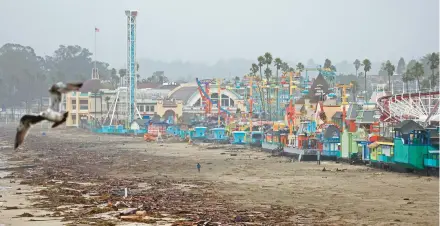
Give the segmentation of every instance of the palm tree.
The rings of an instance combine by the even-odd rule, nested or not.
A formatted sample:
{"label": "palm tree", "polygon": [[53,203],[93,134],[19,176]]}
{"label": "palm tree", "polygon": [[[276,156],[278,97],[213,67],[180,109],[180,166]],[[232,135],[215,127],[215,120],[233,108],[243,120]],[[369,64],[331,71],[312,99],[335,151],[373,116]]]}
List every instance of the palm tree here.
{"label": "palm tree", "polygon": [[437,53],[433,52],[433,53],[429,55],[428,59],[428,63],[432,72],[430,81],[431,83],[431,88],[433,88],[437,85],[438,79],[435,73],[435,70],[438,69],[439,65],[439,53]]}
{"label": "palm tree", "polygon": [[264,56],[266,67],[266,68],[270,67],[268,66],[271,65],[273,61],[273,57],[272,57],[271,53],[267,52],[264,54]]}
{"label": "palm tree", "polygon": [[281,69],[283,62],[280,58],[275,58],[273,64],[274,62],[274,65],[276,69],[276,82],[278,82],[279,70]]}
{"label": "palm tree", "polygon": [[416,62],[412,68],[412,75],[417,81],[418,88],[420,91],[420,86],[421,86],[420,82],[420,78],[422,78],[424,74],[424,68],[422,63],[418,62]]}
{"label": "palm tree", "polygon": [[293,67],[289,67],[288,72],[293,72],[291,73],[295,72],[295,69]]}
{"label": "palm tree", "polygon": [[289,66],[287,62],[282,62],[281,66],[281,70],[283,73],[287,73],[289,69]]}
{"label": "palm tree", "polygon": [[[251,75],[253,75],[256,79],[257,77],[257,73],[261,68],[260,66],[254,63],[253,63],[250,69],[250,71]],[[260,100],[261,108],[264,112],[264,95],[261,90],[261,86],[258,85],[258,90],[260,94]],[[259,80],[262,81],[262,80],[263,79]]]}
{"label": "palm tree", "polygon": [[358,71],[361,65],[361,63],[359,59],[356,59],[353,63],[355,67],[356,72],[356,76],[358,76]]}
{"label": "palm tree", "polygon": [[265,58],[263,56],[259,56],[258,59],[257,58],[260,74],[260,79],[263,80],[263,77],[262,68],[265,63]]}
{"label": "palm tree", "polygon": [[252,75],[255,76],[257,75],[257,73],[260,69],[260,68],[257,64],[253,63],[250,69]]}
{"label": "palm tree", "polygon": [[279,70],[280,70],[283,63],[281,59],[279,58],[275,58],[274,63],[275,68],[276,66],[276,91],[275,89],[276,95],[276,110],[277,108],[276,118],[278,121],[279,109],[279,76]]}
{"label": "palm tree", "polygon": [[272,117],[271,116],[272,111],[271,110],[271,104],[270,89],[270,85],[269,81],[272,76],[272,71],[268,66],[265,70],[265,76],[267,81],[267,85],[266,92],[267,100],[269,115],[269,119],[270,121]]}
{"label": "palm tree", "polygon": [[[283,62],[281,66],[281,70],[284,76],[285,80],[285,82],[289,81],[290,83],[290,80],[287,80],[288,76],[287,78],[287,74],[289,71],[289,67],[288,63],[284,62]],[[290,96],[290,89],[289,87],[289,92],[288,92]]]}
{"label": "palm tree", "polygon": [[123,79],[126,75],[126,69],[119,69],[119,75],[121,79],[122,81]]}
{"label": "palm tree", "polygon": [[408,82],[412,81],[414,80],[414,76],[412,74],[412,70],[409,68],[407,68],[405,72],[402,75],[402,80],[404,83],[406,87],[407,92],[409,91],[408,88]]}
{"label": "palm tree", "polygon": [[272,71],[269,67],[272,63],[273,62],[273,58],[271,54],[272,53],[266,52],[264,55],[265,62],[266,66],[265,72],[265,76],[267,80],[267,90],[266,88],[267,98],[269,106],[268,111],[269,109],[270,120],[271,118],[272,110],[271,108],[270,99],[270,79],[272,76]]}
{"label": "palm tree", "polygon": [[390,91],[391,87],[391,76],[393,76],[395,70],[395,66],[388,60],[383,67],[382,70],[386,71],[388,76],[389,86],[388,88]]}
{"label": "palm tree", "polygon": [[296,66],[296,68],[300,75],[301,75],[302,71],[304,71],[305,67],[300,61]]}
{"label": "palm tree", "polygon": [[371,70],[371,63],[369,59],[364,59],[362,63],[362,64],[364,68],[364,73],[365,91],[364,89],[365,93],[365,96],[364,97],[366,101],[367,87],[367,72]]}

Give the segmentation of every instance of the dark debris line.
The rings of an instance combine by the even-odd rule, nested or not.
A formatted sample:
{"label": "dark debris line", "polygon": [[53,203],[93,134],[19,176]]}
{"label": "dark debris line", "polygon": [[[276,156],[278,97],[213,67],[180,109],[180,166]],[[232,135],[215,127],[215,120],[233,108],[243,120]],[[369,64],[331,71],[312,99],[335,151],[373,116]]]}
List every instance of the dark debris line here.
{"label": "dark debris line", "polygon": [[[233,201],[221,195],[217,190],[215,184],[198,181],[192,181],[152,178],[154,177],[118,179],[107,176],[106,172],[110,169],[114,171],[120,169],[111,169],[113,163],[124,161],[114,148],[103,151],[89,151],[92,147],[96,148],[100,145],[108,148],[108,144],[96,143],[81,144],[69,141],[65,142],[47,137],[42,141],[36,137],[29,135],[23,150],[30,146],[34,151],[25,152],[37,167],[30,169],[13,172],[12,177],[22,179],[22,184],[35,185],[48,187],[38,192],[43,197],[33,200],[35,207],[47,209],[54,212],[53,216],[63,216],[65,221],[73,221],[79,223],[90,220],[96,222],[97,220],[89,217],[107,212],[120,211],[124,208],[134,208],[133,212],[125,214],[132,215],[140,213],[144,216],[150,216],[149,221],[142,217],[124,218],[121,213],[116,212],[117,218],[124,220],[153,223],[156,218],[165,217],[178,219],[183,217],[185,220],[174,222],[174,225],[211,225],[226,224],[239,225],[252,222],[258,225],[289,225],[301,223],[294,217],[297,213],[291,208],[279,206],[271,206],[271,208],[257,207],[250,209],[245,209]],[[63,209],[57,208],[63,205],[74,205],[80,203],[83,207],[78,210],[73,211],[68,208]],[[177,185],[197,185],[183,191]],[[124,199],[123,194],[124,187],[129,189],[129,196]],[[148,184],[148,189],[138,187],[139,183]],[[23,155],[23,152],[15,152],[10,155]],[[136,158],[130,161],[143,161]],[[319,225],[326,225],[322,221]],[[307,220],[306,224],[310,223],[310,219]],[[92,185],[84,183],[89,181]],[[50,142],[49,150],[47,143]],[[293,223],[291,219],[296,219]],[[320,219],[315,219],[317,223]]]}

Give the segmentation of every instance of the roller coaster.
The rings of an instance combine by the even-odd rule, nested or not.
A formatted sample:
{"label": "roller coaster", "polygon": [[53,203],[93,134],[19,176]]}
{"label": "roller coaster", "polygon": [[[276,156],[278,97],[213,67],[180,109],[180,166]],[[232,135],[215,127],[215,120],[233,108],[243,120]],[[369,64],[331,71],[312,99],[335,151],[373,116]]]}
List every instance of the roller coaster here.
{"label": "roller coaster", "polygon": [[439,111],[439,90],[435,91],[421,92],[413,93],[409,93],[390,95],[383,96],[378,98],[377,103],[378,107],[381,112],[380,120],[383,122],[397,123],[406,120],[413,120],[421,124],[429,124],[432,122],[439,122],[440,118]]}

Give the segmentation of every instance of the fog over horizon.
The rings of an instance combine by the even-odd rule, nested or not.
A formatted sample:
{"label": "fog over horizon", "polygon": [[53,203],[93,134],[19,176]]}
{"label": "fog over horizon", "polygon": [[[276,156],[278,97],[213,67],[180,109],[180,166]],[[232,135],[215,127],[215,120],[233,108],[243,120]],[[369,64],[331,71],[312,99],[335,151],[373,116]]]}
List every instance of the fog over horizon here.
{"label": "fog over horizon", "polygon": [[[3,29],[0,36],[0,44],[15,43],[31,46],[38,55],[50,55],[61,45],[79,45],[94,52],[94,30],[95,26],[101,30],[97,35],[97,60],[108,62],[111,67],[119,68],[124,67],[126,59],[126,9],[139,10],[137,21],[137,57],[145,73],[144,77],[166,65],[188,63],[202,67],[232,61],[245,64],[255,62],[258,56],[267,52],[288,62],[302,62],[306,64],[309,59],[313,59],[315,63],[322,64],[327,57],[336,64],[346,60],[350,65],[356,59],[369,58],[373,63],[388,60],[396,63],[403,56],[407,62],[439,49],[439,0],[371,0],[367,1],[353,0],[280,0],[268,1],[242,0],[238,1],[226,0],[221,1],[189,0],[184,1],[174,0],[155,1],[81,0],[44,0],[40,1],[20,0],[11,1],[0,0],[0,25]],[[230,71],[242,71],[230,67]],[[373,66],[373,72],[379,68]],[[161,68],[167,72],[168,68]]]}

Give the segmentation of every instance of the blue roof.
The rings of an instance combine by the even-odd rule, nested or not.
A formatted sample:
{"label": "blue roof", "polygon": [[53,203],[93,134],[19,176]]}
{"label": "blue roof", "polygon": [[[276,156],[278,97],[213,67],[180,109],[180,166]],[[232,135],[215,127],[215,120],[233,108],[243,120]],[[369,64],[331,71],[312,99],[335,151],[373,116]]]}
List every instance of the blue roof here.
{"label": "blue roof", "polygon": [[218,130],[216,131],[221,130],[225,130],[225,128],[214,128],[210,130]]}

